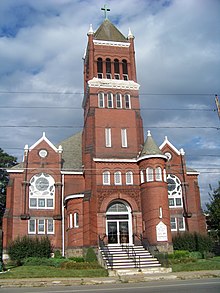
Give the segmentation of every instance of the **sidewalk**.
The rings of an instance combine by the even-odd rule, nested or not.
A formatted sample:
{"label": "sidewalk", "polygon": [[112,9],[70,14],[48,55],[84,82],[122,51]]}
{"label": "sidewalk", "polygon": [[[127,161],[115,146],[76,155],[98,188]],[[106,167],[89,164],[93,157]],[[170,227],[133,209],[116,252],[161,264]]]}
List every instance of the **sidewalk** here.
{"label": "sidewalk", "polygon": [[2,279],[0,274],[0,288],[13,287],[43,287],[60,286],[83,285],[113,284],[122,283],[128,283],[133,282],[133,283],[163,280],[172,280],[179,279],[183,280],[190,279],[213,278],[220,278],[220,270],[214,271],[203,271],[181,272],[172,273],[154,274],[146,274],[131,276],[112,277],[92,278],[45,278],[41,279],[37,278],[21,279]]}

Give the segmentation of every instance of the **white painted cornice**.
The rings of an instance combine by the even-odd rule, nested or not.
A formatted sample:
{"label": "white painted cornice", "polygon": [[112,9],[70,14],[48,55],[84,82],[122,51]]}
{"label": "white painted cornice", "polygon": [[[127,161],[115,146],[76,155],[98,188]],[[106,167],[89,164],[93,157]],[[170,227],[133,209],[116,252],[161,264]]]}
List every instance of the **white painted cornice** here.
{"label": "white painted cornice", "polygon": [[129,81],[124,80],[110,79],[100,79],[95,77],[87,82],[89,87],[103,88],[116,89],[139,90],[140,86],[140,85],[132,80],[127,80]]}
{"label": "white painted cornice", "polygon": [[128,42],[116,42],[112,41],[98,40],[93,40],[93,43],[96,45],[108,46],[123,47],[129,47],[130,45],[130,43]]}
{"label": "white painted cornice", "polygon": [[122,163],[135,163],[138,161],[134,158],[135,159],[126,159],[110,158],[93,158],[93,161],[96,162],[102,162],[115,163],[117,162]]}

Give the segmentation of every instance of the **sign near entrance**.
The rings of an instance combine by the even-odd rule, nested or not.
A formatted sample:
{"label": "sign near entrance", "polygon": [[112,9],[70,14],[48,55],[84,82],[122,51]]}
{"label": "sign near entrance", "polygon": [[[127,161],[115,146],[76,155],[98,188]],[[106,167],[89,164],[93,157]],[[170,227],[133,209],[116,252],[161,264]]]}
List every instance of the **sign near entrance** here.
{"label": "sign near entrance", "polygon": [[168,240],[167,231],[167,226],[161,221],[156,227],[157,241],[166,241]]}

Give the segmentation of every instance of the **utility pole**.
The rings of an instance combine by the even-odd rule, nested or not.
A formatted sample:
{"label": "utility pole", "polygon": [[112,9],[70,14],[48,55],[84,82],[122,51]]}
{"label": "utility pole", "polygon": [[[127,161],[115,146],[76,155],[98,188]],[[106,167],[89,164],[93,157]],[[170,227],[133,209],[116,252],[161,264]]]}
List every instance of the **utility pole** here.
{"label": "utility pole", "polygon": [[218,116],[220,120],[220,104],[217,93],[215,96],[215,101],[218,115]]}

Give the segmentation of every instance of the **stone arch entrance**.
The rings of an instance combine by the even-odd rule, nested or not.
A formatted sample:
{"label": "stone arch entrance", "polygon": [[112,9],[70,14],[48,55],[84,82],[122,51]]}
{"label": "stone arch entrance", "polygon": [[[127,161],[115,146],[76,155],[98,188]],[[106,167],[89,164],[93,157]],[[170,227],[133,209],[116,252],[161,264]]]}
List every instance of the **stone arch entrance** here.
{"label": "stone arch entrance", "polygon": [[131,207],[125,202],[121,200],[117,200],[112,202],[108,205],[106,212],[106,233],[108,240],[108,245],[116,245],[127,244],[131,245],[133,244],[132,233],[132,222]]}

